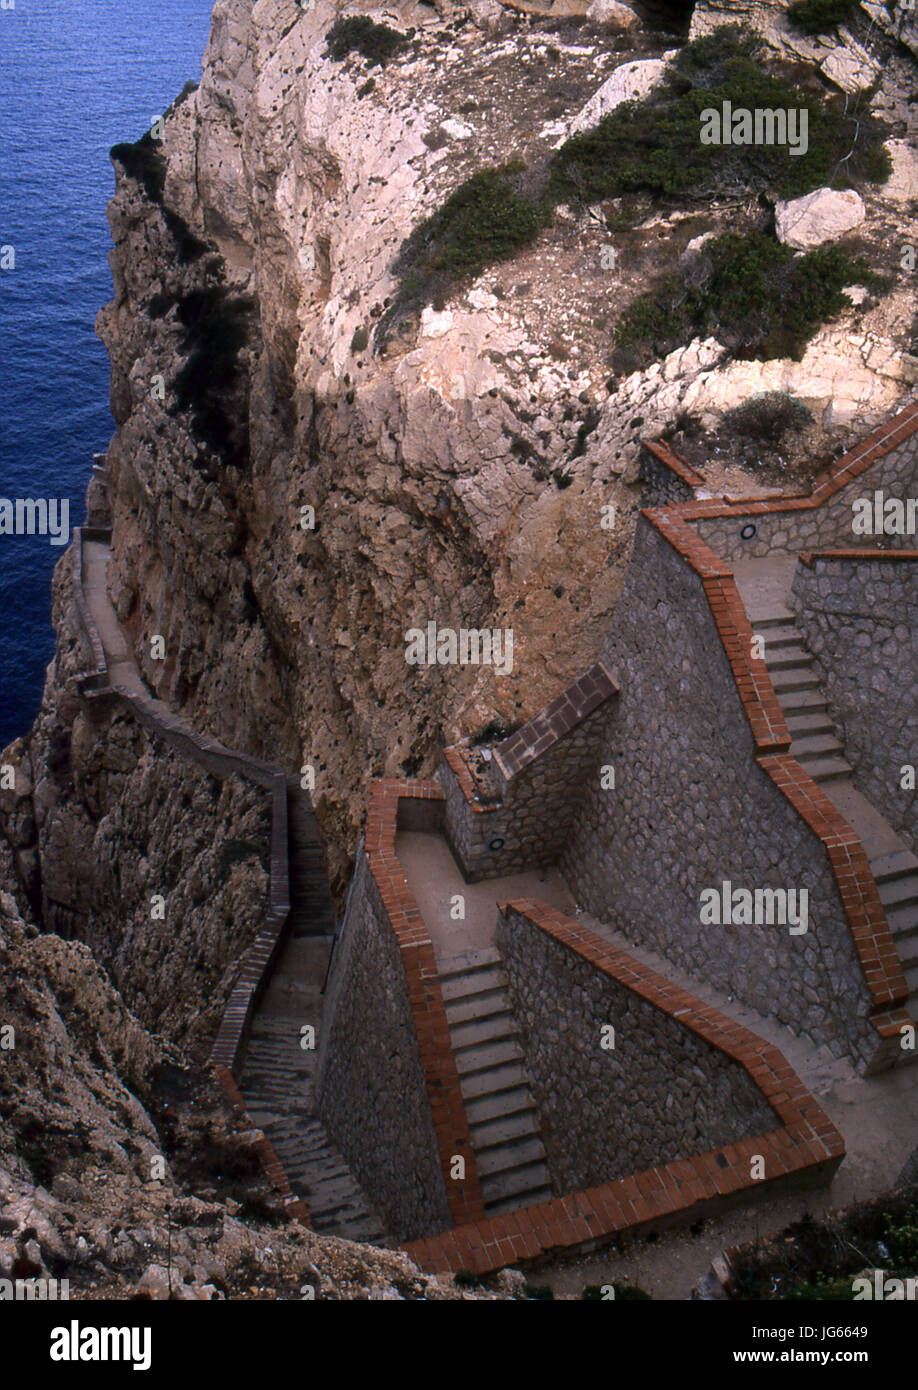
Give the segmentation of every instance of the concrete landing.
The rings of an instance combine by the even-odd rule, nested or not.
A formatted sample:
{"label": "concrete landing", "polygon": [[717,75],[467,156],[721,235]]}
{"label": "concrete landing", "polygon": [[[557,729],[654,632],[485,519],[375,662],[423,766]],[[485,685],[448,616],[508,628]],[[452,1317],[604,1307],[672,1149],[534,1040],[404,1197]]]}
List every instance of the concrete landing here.
{"label": "concrete landing", "polygon": [[[395,839],[395,850],[432,939],[439,966],[471,951],[492,948],[497,922],[496,902],[516,898],[538,898],[559,909],[570,912],[573,908],[573,900],[566,883],[557,869],[520,873],[474,883],[466,883],[445,841],[438,833],[398,832]],[[465,920],[451,920],[451,898],[461,894],[465,902]]]}

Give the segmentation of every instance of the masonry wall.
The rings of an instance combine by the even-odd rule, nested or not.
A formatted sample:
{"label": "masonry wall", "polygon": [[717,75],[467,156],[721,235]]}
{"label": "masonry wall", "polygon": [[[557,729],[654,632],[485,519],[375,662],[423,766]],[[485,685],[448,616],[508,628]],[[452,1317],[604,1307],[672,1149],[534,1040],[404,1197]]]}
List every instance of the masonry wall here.
{"label": "masonry wall", "polygon": [[918,792],[902,788],[902,768],[918,764],[918,560],[815,560],[812,567],[799,564],[792,591],[798,622],[817,661],[835,721],[858,786],[914,850],[918,850]]}
{"label": "masonry wall", "polygon": [[[640,519],[626,587],[601,658],[622,691],[610,709],[608,759],[616,768],[616,790],[601,790],[598,768],[584,781],[581,800],[560,865],[581,905],[635,940],[836,1053],[867,1060],[875,1043],[865,1019],[871,1003],[825,847],[754,759],[751,732],[699,577],[644,517]],[[701,925],[699,893],[727,880],[737,887],[808,889],[810,922],[807,934],[791,936],[786,927]]]}
{"label": "masonry wall", "polygon": [[[744,514],[738,511],[730,516],[699,520],[692,523],[701,537],[725,560],[740,560],[764,556],[776,548],[788,550],[838,548],[875,544],[877,538],[857,536],[852,529],[854,500],[872,496],[876,490],[903,501],[918,494],[918,438],[917,434],[874,463],[863,475],[854,479],[820,506],[781,511]],[[888,536],[881,539],[887,548],[914,548],[915,536]],[[752,525],[756,535],[744,539],[741,532]]]}
{"label": "masonry wall", "polygon": [[[473,882],[555,862],[560,852],[580,793],[583,778],[602,752],[610,704],[614,701],[607,701],[509,782],[495,774],[494,783],[501,801],[485,811],[477,810],[469,803],[455,770],[445,760],[438,775],[446,796],[445,826],[448,839],[467,879]],[[456,757],[468,756],[469,750],[451,750]]]}
{"label": "masonry wall", "polygon": [[392,1235],[407,1240],[452,1226],[439,1155],[400,951],[365,856],[360,854],[349,910],[336,948],[327,997],[317,1079],[318,1111],[365,1193]]}
{"label": "masonry wall", "polygon": [[[524,1044],[527,1066],[542,1120],[542,1134],[555,1190],[562,1195],[778,1128],[781,1121],[740,1064],[554,938],[521,913],[511,908],[500,920],[497,935]],[[600,1046],[604,1024],[615,1028],[615,1047],[607,1050]]]}

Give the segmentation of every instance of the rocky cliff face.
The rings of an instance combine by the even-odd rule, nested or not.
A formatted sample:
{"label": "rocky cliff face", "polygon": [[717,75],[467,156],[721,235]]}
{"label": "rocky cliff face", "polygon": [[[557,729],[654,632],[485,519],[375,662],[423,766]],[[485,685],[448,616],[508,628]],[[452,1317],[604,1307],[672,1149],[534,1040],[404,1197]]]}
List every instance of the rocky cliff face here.
{"label": "rocky cliff face", "polygon": [[[98,321],[112,360],[112,405],[119,427],[109,455],[115,534],[114,592],[152,686],[229,742],[317,768],[317,799],[339,876],[356,835],[363,788],[372,775],[430,770],[438,747],[495,719],[512,723],[534,710],[593,656],[614,604],[640,493],[634,482],[638,438],[688,412],[715,423],[724,408],[760,390],[790,390],[816,408],[818,453],[892,410],[913,379],[911,285],[902,283],[876,307],[848,313],[819,332],[802,361],[732,361],[716,341],[699,342],[630,377],[609,371],[609,338],[617,310],[694,237],[726,224],[731,208],[657,213],[618,243],[597,216],[563,209],[532,248],[469,283],[380,350],[375,332],[398,288],[391,264],[406,234],[481,166],[546,156],[572,126],[589,99],[626,61],[642,64],[631,90],[646,90],[649,62],[672,49],[671,32],[525,14],[489,1],[447,14],[407,4],[387,16],[410,41],[385,65],[329,56],[325,38],[338,8],[320,0],[304,9],[290,0],[218,2],[201,86],[169,115],[160,149],[165,161],[163,201],[212,250],[183,264],[181,246],[139,183],[122,176],[111,211],[115,297]],[[187,298],[215,284],[224,275],[224,300],[249,295],[255,304],[231,404],[249,442],[231,466],[215,463],[169,384],[188,360]],[[441,626],[514,628],[514,670],[406,668],[404,631],[434,619]],[[872,195],[866,232],[886,248],[913,235],[914,165],[897,145],[897,181]],[[891,56],[875,104],[900,142],[914,120],[907,49]],[[714,2],[695,7],[697,31],[724,17]],[[617,505],[617,531],[600,528],[601,506]],[[149,660],[149,638],[166,637],[166,661]],[[616,244],[616,273],[603,268],[603,249]],[[315,509],[315,529],[303,529],[304,506]]]}
{"label": "rocky cliff face", "polygon": [[[109,586],[149,686],[204,732],[291,769],[311,763],[335,888],[345,883],[370,777],[431,772],[440,746],[492,723],[520,722],[595,658],[621,587],[642,490],[637,477],[638,440],[690,416],[714,428],[726,408],[762,390],[794,393],[814,414],[806,448],[817,459],[891,412],[914,383],[912,276],[894,275],[886,295],[845,311],[817,333],[800,360],[736,360],[716,338],[695,341],[645,369],[623,374],[609,350],[616,317],[649,280],[701,237],[770,214],[732,199],[658,209],[617,231],[594,209],[561,208],[535,242],[384,335],[378,332],[399,291],[392,263],[405,237],[476,169],[520,159],[533,164],[616,100],[648,90],[683,35],[690,5],[553,2],[354,7],[399,30],[406,42],[386,64],[329,54],[326,36],[341,7],[330,0],[217,0],[201,86],[175,103],[153,143],[119,154],[111,216],[114,295],[97,324],[112,361],[111,404],[117,427],[106,461],[114,540]],[[10,1108],[28,1094],[31,1131],[4,1131],[7,1192],[87,1213],[100,1207],[93,1172],[118,1173],[106,1221],[135,1202],[139,1168],[164,1139],[158,1068],[202,1057],[238,959],[264,910],[264,807],[250,790],[193,772],[123,716],[92,716],[73,681],[84,666],[67,558],[54,583],[58,647],[35,728],[0,758],[16,777],[0,791],[0,871],[17,900],[4,906],[7,965],[51,1022],[42,1057],[25,1050],[4,1074]],[[895,268],[901,247],[918,241],[913,54],[866,5],[866,20],[887,34],[882,84],[862,98],[887,122],[895,174],[865,197],[864,242]],[[696,4],[694,33],[745,14],[764,25],[776,56],[818,68],[829,90],[853,92],[874,59],[862,29],[802,52],[778,3]],[[513,628],[514,669],[405,666],[405,630],[432,622],[447,628]],[[53,1175],[38,1170],[34,1134],[60,1128],[41,1078],[79,1096],[86,1114],[80,1163],[63,1147]],[[56,1195],[42,1184],[86,1169],[88,1189]],[[155,892],[167,896],[169,930],[148,911]],[[759,480],[734,469],[731,486],[756,488]],[[141,1202],[165,1207],[148,1180]],[[142,1240],[123,1265],[137,1276]],[[615,529],[602,527],[603,506],[613,504]],[[92,1035],[98,1009],[112,1024]]]}

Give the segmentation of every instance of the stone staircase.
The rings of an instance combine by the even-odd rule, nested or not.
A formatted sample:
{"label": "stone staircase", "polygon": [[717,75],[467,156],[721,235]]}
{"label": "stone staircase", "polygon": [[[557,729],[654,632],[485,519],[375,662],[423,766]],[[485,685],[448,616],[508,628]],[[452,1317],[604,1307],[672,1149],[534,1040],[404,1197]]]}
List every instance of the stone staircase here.
{"label": "stone staircase", "polygon": [[287,801],[291,910],[289,931],[292,936],[332,936],[335,930],[336,918],[327,876],[322,838],[308,792],[301,788],[299,776],[287,776]]}
{"label": "stone staircase", "polygon": [[818,784],[851,777],[852,769],[844,757],[844,747],[838,736],[812,655],[808,650],[791,610],[779,607],[751,619],[755,633],[764,639],[766,664],[792,737],[790,752]]}
{"label": "stone staircase", "polygon": [[876,808],[853,787],[851,767],[829,709],[828,702],[812,655],[790,609],[772,600],[760,608],[746,600],[753,631],[764,639],[766,664],[792,738],[790,752],[815,782],[820,783],[861,835],[910,991],[905,1007],[912,1018],[918,1017],[918,859],[885,821]]}
{"label": "stone staircase", "polygon": [[918,904],[918,858],[905,847],[899,851],[870,860],[871,867],[910,991],[907,1008],[912,1019],[918,1017]]}
{"label": "stone staircase", "polygon": [[323,956],[327,956],[327,942],[290,939],[253,1020],[240,1085],[250,1119],[271,1140],[293,1190],[306,1201],[313,1228],[320,1233],[374,1245],[387,1245],[384,1228],[318,1116],[313,1098],[318,1049],[305,1050],[300,1047],[300,1030],[305,1022],[320,1028],[322,1003],[321,986]]}
{"label": "stone staircase", "polygon": [[499,952],[493,948],[476,950],[442,963],[440,980],[486,1211],[492,1215],[551,1199],[553,1194],[540,1133],[540,1118],[531,1092],[517,1026],[507,994],[507,979]]}

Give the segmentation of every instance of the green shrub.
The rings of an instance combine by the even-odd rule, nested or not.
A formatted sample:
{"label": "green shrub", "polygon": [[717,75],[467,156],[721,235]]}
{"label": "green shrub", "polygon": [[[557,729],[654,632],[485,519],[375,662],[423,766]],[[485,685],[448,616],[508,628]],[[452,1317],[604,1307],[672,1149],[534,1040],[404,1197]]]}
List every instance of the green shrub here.
{"label": "green shrub", "polygon": [[901,1225],[887,1224],[886,1243],[889,1250],[890,1261],[895,1268],[908,1272],[918,1271],[918,1210],[910,1207]]}
{"label": "green shrub", "polygon": [[547,221],[546,209],[519,189],[523,166],[518,163],[480,170],[451,194],[441,208],[419,225],[404,242],[393,268],[401,278],[399,295],[380,326],[389,326],[400,312],[416,312],[422,305],[438,298],[458,281],[479,275],[487,265],[510,258],[533,241]]}
{"label": "green shrub", "polygon": [[789,431],[801,429],[812,422],[813,416],[809,409],[795,397],[785,392],[773,391],[760,394],[725,412],[722,423],[724,427],[738,435],[770,443],[778,443]]}
{"label": "green shrub", "polygon": [[138,141],[115,144],[110,151],[110,157],[120,163],[128,177],[141,184],[149,201],[161,205],[165,182],[166,162],[151,134],[147,132]]}
{"label": "green shrub", "polygon": [[[662,83],[644,99],[624,103],[606,116],[596,127],[569,138],[553,156],[549,174],[550,199],[593,204],[614,197],[642,192],[699,199],[726,193],[756,193],[769,189],[784,197],[797,197],[818,187],[886,179],[892,166],[882,145],[883,131],[877,123],[845,112],[771,74],[763,67],[760,39],[735,26],[725,26],[685,47],[670,64]],[[784,145],[705,145],[701,144],[702,112],[709,108],[720,110],[724,101],[749,110],[805,109],[808,114],[807,151],[796,156]]]}
{"label": "green shrub", "polygon": [[178,319],[186,329],[181,348],[189,356],[172,383],[179,409],[191,411],[196,435],[228,462],[241,462],[247,447],[247,430],[240,425],[236,408],[231,398],[239,378],[239,352],[247,344],[252,303],[248,298],[231,296],[222,284],[195,288],[178,301]]}
{"label": "green shrub", "polygon": [[550,1286],[540,1286],[531,1284],[527,1282],[524,1287],[524,1295],[527,1300],[554,1300],[554,1292]]}
{"label": "green shrub", "polygon": [[405,45],[407,36],[384,24],[378,24],[365,15],[336,20],[326,35],[329,56],[335,61],[343,61],[351,51],[357,51],[373,65],[378,64],[382,65]]}
{"label": "green shrub", "polygon": [[809,35],[817,35],[825,33],[848,21],[859,8],[859,0],[799,0],[788,8],[788,18],[795,27]]}
{"label": "green shrub", "polygon": [[479,1288],[483,1286],[483,1281],[481,1277],[472,1271],[463,1268],[458,1270],[454,1277],[454,1282],[458,1288]]}
{"label": "green shrub", "polygon": [[756,231],[744,237],[730,232],[706,244],[704,251],[706,268],[700,282],[689,285],[674,273],[663,275],[652,290],[638,297],[621,316],[614,335],[619,348],[638,348],[654,356],[684,344],[699,334],[714,334],[732,350],[763,359],[784,356],[799,357],[816,330],[852,303],[842,290],[853,283],[880,290],[886,283],[860,258],[854,258],[839,246],[819,247],[801,256],[766,233]]}

